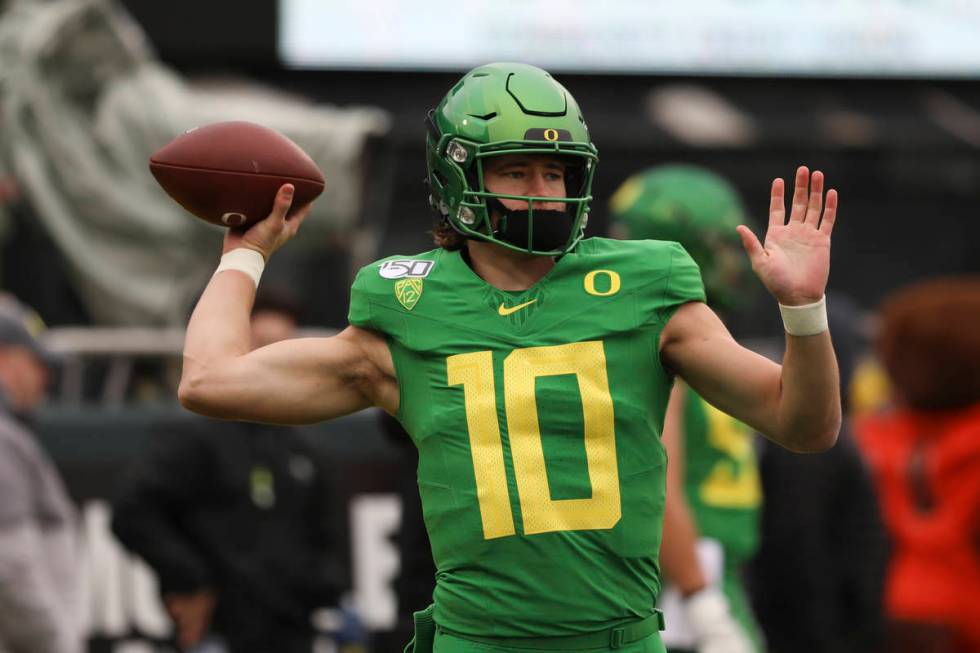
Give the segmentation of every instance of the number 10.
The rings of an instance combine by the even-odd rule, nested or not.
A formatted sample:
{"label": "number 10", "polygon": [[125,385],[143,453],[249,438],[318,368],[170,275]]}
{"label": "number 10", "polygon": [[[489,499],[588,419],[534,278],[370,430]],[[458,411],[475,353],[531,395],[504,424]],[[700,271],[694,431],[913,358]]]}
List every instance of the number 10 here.
{"label": "number 10", "polygon": [[[602,341],[593,341],[513,350],[504,360],[504,399],[508,434],[525,535],[558,531],[608,529],[616,525],[622,515],[615,438],[613,404],[608,384],[605,354]],[[478,499],[485,540],[516,534],[510,502],[497,409],[492,351],[481,351],[447,357],[448,386],[462,385]],[[552,500],[548,480],[537,410],[535,383],[537,376],[576,375],[583,408],[585,448],[592,496],[586,499]]]}

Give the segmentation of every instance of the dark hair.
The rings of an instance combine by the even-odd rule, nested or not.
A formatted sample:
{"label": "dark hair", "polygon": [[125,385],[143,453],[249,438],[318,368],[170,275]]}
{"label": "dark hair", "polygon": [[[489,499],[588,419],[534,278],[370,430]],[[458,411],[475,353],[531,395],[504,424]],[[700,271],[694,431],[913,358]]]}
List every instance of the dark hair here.
{"label": "dark hair", "polygon": [[941,410],[962,408],[980,400],[980,376],[977,372],[977,363],[980,359],[980,277],[959,277],[933,280],[915,284],[899,291],[886,300],[881,309],[881,323],[878,339],[878,352],[900,399],[910,407],[922,410]]}
{"label": "dark hair", "polygon": [[431,232],[433,237],[433,241],[435,245],[449,251],[456,251],[461,249],[464,245],[467,237],[455,230],[445,217],[439,216],[436,221]]}

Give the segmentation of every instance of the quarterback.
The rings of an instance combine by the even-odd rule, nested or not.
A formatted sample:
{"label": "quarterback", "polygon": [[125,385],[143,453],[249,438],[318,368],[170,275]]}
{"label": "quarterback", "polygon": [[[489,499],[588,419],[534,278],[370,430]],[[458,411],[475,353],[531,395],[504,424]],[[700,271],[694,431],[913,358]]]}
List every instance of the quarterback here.
{"label": "quarterback", "polygon": [[292,187],[282,186],[270,215],[246,231],[228,231],[222,260],[188,323],[179,396],[186,408],[213,417],[293,424],[325,420],[375,405],[399,418],[419,449],[418,481],[437,570],[433,608],[418,615],[414,651],[602,650],[662,652],[660,615],[654,608],[661,582],[658,560],[664,503],[665,457],[660,435],[673,379],[678,375],[705,400],[791,450],[820,451],[834,445],[840,421],[838,374],[822,302],[829,271],[829,244],[837,203],[835,191],[824,193],[822,173],[798,169],[789,220],[785,216],[783,180],[773,182],[769,226],[764,245],[743,225],[738,231],[757,275],[780,304],[788,334],[782,367],[738,345],[706,303],[698,267],[676,242],[583,239],[598,156],[573,96],[545,71],[523,64],[492,64],[473,69],[453,87],[426,119],[429,198],[438,216],[437,249],[417,255],[391,257],[363,268],[352,285],[349,327],[334,337],[292,340],[249,351],[248,316],[264,261],[298,232],[305,210],[287,219]]}

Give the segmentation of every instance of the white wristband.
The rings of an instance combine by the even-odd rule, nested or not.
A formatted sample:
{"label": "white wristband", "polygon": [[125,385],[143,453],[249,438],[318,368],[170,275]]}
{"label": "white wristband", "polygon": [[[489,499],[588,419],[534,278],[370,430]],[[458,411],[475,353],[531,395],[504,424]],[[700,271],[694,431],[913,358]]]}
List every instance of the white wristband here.
{"label": "white wristband", "polygon": [[809,304],[798,306],[787,306],[779,304],[780,310],[786,333],[795,336],[809,336],[819,334],[828,330],[828,321],[826,308],[825,295],[819,301]]}
{"label": "white wristband", "polygon": [[224,254],[221,258],[219,265],[215,271],[215,275],[226,270],[237,270],[249,276],[255,283],[257,288],[265,266],[265,260],[262,254],[257,251],[247,248],[236,248]]}

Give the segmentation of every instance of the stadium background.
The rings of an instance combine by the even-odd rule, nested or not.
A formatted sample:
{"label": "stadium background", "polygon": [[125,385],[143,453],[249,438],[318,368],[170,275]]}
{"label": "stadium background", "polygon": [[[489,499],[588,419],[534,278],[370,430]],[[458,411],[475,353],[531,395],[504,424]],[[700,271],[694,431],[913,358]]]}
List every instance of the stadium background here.
{"label": "stadium background", "polygon": [[[975,218],[980,198],[980,64],[972,75],[936,76],[735,75],[558,73],[558,77],[578,98],[601,154],[590,233],[606,233],[606,203],[613,189],[632,171],[658,163],[684,161],[703,164],[727,176],[743,193],[752,215],[765,216],[770,178],[790,175],[797,162],[824,170],[841,195],[841,219],[835,233],[830,291],[848,294],[869,312],[887,292],[913,280],[942,275],[980,272],[980,222]],[[277,6],[272,2],[143,3],[129,0],[123,3],[149,37],[161,60],[189,78],[253,80],[320,103],[374,105],[390,114],[390,129],[378,149],[377,185],[370,190],[381,196],[376,256],[428,249],[431,217],[424,188],[423,117],[462,71],[289,69],[281,63],[277,47]],[[137,633],[161,639],[168,632],[145,570],[120,556],[108,534],[105,502],[118,471],[142,450],[149,424],[177,409],[165,401],[136,403],[128,393],[116,402],[103,402],[99,390],[111,374],[111,351],[90,362],[79,402],[56,397],[38,418],[39,433],[64,474],[73,496],[83,504],[93,650],[108,650]],[[382,630],[392,625],[396,608],[389,584],[398,564],[390,536],[398,524],[398,502],[393,492],[399,451],[383,438],[374,415],[362,414],[306,430],[331,462],[338,491],[350,497],[351,513],[337,516],[350,530],[355,599],[370,627]],[[39,225],[24,213],[18,215],[0,250],[3,287],[38,309],[50,327],[91,323],[55,244]],[[334,260],[318,261],[302,271],[317,281],[296,280],[307,292],[309,328],[337,328],[344,322],[352,254],[332,248]],[[708,130],[695,138],[660,109],[679,98],[735,122],[735,131]],[[760,338],[781,332],[775,307],[760,293],[755,306],[735,316],[733,332],[742,337]],[[147,362],[128,352],[153,374],[173,362]]]}

